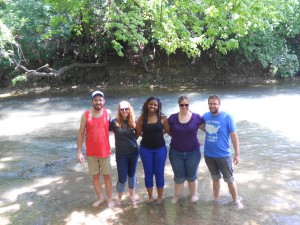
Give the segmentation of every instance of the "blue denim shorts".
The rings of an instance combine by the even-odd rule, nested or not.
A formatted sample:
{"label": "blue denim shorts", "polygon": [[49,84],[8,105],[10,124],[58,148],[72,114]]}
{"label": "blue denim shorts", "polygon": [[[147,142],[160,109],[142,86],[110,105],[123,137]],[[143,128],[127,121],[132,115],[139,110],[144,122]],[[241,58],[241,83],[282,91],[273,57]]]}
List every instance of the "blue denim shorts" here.
{"label": "blue denim shorts", "polygon": [[228,183],[232,183],[234,181],[233,172],[232,160],[230,156],[226,157],[216,158],[205,156],[205,161],[208,168],[211,174],[211,176],[213,180],[217,180],[221,178],[223,174],[223,177],[224,181]]}
{"label": "blue denim shorts", "polygon": [[201,158],[201,155],[200,148],[198,148],[193,151],[189,152],[185,152],[177,151],[171,148],[170,149],[169,154],[169,158],[174,174],[174,182],[178,184],[181,184],[185,182],[185,180],[192,182],[194,182],[197,178],[198,169]]}

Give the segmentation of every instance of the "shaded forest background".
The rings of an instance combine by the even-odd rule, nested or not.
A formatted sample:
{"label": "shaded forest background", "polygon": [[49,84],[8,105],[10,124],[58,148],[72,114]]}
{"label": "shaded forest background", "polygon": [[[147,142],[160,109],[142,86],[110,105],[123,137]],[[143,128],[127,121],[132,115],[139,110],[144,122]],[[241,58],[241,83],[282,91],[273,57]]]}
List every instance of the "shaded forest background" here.
{"label": "shaded forest background", "polygon": [[47,0],[38,1],[32,0],[0,0],[0,88],[71,85],[94,85],[147,86],[152,85],[163,86],[184,84],[197,86],[239,83],[264,83],[269,80],[291,79],[299,74],[300,40],[300,6],[298,0],[221,0],[196,0],[192,1],[182,0],[165,1],[161,0],[129,0],[125,1],[115,0],[63,0],[59,1]]}

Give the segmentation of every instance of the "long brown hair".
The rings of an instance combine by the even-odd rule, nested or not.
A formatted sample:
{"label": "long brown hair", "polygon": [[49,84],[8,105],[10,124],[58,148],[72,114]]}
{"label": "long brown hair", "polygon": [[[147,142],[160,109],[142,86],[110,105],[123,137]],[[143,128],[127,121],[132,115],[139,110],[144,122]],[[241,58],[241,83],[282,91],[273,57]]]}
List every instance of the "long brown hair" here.
{"label": "long brown hair", "polygon": [[135,115],[133,107],[131,106],[129,102],[125,101],[121,101],[118,105],[118,107],[116,119],[116,125],[121,128],[126,128],[126,125],[124,124],[120,110],[120,104],[121,102],[126,103],[128,104],[129,112],[127,120],[128,120],[128,124],[131,129],[135,129],[136,128]]}

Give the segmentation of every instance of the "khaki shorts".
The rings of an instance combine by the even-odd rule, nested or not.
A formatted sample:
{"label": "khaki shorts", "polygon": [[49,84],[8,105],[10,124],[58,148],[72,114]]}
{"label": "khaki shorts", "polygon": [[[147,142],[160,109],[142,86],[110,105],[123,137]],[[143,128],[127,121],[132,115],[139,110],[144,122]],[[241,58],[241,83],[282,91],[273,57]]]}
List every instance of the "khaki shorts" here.
{"label": "khaki shorts", "polygon": [[92,156],[87,156],[87,161],[89,170],[89,174],[92,176],[98,174],[108,175],[110,174],[111,166],[110,161],[110,157],[102,158],[100,158]]}

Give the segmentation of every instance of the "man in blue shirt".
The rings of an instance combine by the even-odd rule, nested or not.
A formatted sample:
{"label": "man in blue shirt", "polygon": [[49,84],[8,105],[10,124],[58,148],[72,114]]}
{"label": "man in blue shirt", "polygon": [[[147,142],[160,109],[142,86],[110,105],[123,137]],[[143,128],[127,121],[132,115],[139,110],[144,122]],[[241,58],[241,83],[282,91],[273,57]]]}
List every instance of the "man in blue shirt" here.
{"label": "man in blue shirt", "polygon": [[[204,151],[205,161],[208,168],[211,174],[213,182],[213,190],[214,198],[217,202],[220,192],[220,180],[222,176],[224,180],[228,185],[229,191],[232,197],[234,203],[240,208],[244,207],[243,206],[239,199],[236,184],[233,175],[233,164],[235,165],[239,163],[239,158],[240,154],[239,149],[239,143],[238,136],[236,130],[236,125],[231,115],[227,113],[220,110],[220,105],[221,101],[218,95],[211,95],[208,99],[209,112],[205,113],[202,117],[206,124],[201,125],[201,129],[206,132]],[[229,142],[231,138],[235,153],[232,162],[231,155],[230,144]]]}

